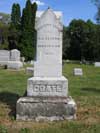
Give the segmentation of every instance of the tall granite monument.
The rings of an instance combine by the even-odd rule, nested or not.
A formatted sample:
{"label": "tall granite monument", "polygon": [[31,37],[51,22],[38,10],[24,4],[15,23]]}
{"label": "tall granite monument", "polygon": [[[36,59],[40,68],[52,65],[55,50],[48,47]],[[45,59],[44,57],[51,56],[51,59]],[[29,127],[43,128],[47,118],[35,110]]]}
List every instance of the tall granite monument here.
{"label": "tall granite monument", "polygon": [[55,120],[74,119],[76,115],[75,116],[76,110],[76,105],[74,101],[71,97],[68,96],[68,80],[63,76],[62,75],[62,37],[63,25],[61,24],[61,20],[58,19],[56,15],[52,10],[53,9],[48,8],[41,16],[37,21],[36,23],[37,37],[36,56],[36,60],[34,63],[34,75],[33,77],[28,79],[27,86],[27,96],[25,97],[20,98],[17,102],[16,115],[17,120],[34,120],[38,121],[42,119],[43,120],[48,120],[52,121]]}

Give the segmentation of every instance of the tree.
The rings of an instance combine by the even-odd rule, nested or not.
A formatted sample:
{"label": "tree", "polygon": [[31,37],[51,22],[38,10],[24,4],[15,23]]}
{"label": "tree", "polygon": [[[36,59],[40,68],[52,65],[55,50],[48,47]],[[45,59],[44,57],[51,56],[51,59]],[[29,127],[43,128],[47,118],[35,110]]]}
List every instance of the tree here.
{"label": "tree", "polygon": [[70,42],[69,32],[69,28],[64,26],[63,27],[63,59],[68,59],[69,58],[69,54]]}
{"label": "tree", "polygon": [[97,32],[96,25],[94,24],[89,20],[86,22],[82,20],[72,20],[72,21],[69,26],[70,43],[69,54],[68,54],[70,59],[79,60],[95,60],[97,52],[96,49],[97,51],[97,40],[99,40],[95,38],[99,36],[96,35]]}
{"label": "tree", "polygon": [[100,23],[100,0],[92,0],[92,3],[93,1],[96,6],[97,8],[96,20],[99,25]]}
{"label": "tree", "polygon": [[71,59],[78,60],[79,60],[83,59],[84,53],[84,52],[83,48],[85,44],[84,43],[85,34],[86,30],[86,26],[84,21],[82,20],[74,20],[70,23],[69,27],[70,41],[70,47],[69,52],[70,50],[69,54],[71,55],[69,55]]}
{"label": "tree", "polygon": [[15,2],[12,7],[11,20],[11,28],[19,29],[21,17],[20,5],[19,4],[15,4]]}
{"label": "tree", "polygon": [[26,59],[27,60],[31,60],[33,59],[33,55],[35,47],[34,45],[35,39],[35,34],[36,36],[35,29],[35,18],[36,14],[37,6],[34,2],[33,6],[30,1],[31,0],[27,0],[25,8],[23,10],[21,23],[22,25],[22,37],[21,41],[20,48],[22,54]]}
{"label": "tree", "polygon": [[19,46],[18,46],[21,33],[20,27],[21,23],[21,15],[20,6],[21,5],[17,4],[14,3],[12,7],[11,20],[9,31],[8,41],[9,43],[9,48],[10,50],[16,48],[18,49]]}
{"label": "tree", "polygon": [[9,24],[5,24],[2,22],[0,22],[0,49],[8,49],[8,38],[9,28]]}

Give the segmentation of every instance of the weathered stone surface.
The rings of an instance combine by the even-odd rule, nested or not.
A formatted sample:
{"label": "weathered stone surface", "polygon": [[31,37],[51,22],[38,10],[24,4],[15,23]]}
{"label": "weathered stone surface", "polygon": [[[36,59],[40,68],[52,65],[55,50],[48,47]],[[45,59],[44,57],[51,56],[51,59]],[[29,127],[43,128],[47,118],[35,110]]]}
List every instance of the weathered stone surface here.
{"label": "weathered stone surface", "polygon": [[60,96],[65,97],[63,96],[67,97],[68,95],[68,82],[66,78],[62,76],[63,77],[55,78],[45,78],[37,77],[33,77],[29,79],[28,78],[27,89],[27,96]]}
{"label": "weathered stone surface", "polygon": [[75,113],[76,111],[76,105],[74,101],[70,96],[70,98],[62,97],[22,97],[24,98],[20,98],[17,102],[17,112],[16,119],[19,120],[29,120],[42,121],[40,120],[47,121],[62,120],[71,119],[75,119],[76,117]]}
{"label": "weathered stone surface", "polygon": [[17,102],[16,113],[16,119],[19,120],[29,120],[42,121],[40,120],[47,121],[71,119],[75,119],[76,117],[76,105],[73,99],[68,97],[68,80],[63,76],[62,75],[62,34],[63,26],[60,21],[51,9],[47,9],[40,17],[37,21],[36,23],[37,37],[36,56],[36,60],[34,63],[34,77],[28,79],[27,88],[27,97],[20,98]]}
{"label": "weathered stone surface", "polygon": [[59,20],[58,20],[56,16],[52,10],[53,9],[48,9],[48,10],[44,12],[38,20],[36,24],[37,36],[37,46],[36,61],[34,63],[34,77],[61,77],[62,75],[62,36],[63,26]]}

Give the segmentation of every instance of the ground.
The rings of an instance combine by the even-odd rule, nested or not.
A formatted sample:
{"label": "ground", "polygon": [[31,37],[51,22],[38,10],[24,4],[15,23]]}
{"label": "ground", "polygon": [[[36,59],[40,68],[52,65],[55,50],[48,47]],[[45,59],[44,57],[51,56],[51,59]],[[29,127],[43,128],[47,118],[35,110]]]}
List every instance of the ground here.
{"label": "ground", "polygon": [[[16,121],[15,118],[15,112],[16,102],[18,98],[24,95],[26,88],[27,84],[27,80],[31,75],[26,74],[25,69],[23,69],[20,71],[16,71],[4,69],[0,68],[0,133],[68,133],[100,133],[100,68],[97,68],[92,65],[71,64],[66,64],[66,62],[63,66],[63,74],[68,78],[69,82],[69,95],[71,95],[75,100],[77,104],[77,118],[76,120],[68,121],[47,123],[39,122],[40,123],[32,122],[26,122]],[[76,67],[81,67],[83,70],[84,75],[82,76],[74,76],[73,73],[73,68],[75,68]]]}

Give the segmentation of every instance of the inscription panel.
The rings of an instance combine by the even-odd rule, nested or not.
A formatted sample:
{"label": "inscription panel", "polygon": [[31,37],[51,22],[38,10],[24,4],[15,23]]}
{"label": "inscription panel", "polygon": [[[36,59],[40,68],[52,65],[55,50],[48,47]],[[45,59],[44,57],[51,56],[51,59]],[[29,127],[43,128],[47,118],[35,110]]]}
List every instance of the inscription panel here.
{"label": "inscription panel", "polygon": [[42,84],[44,85],[40,84],[35,84],[37,85],[33,85],[33,91],[36,92],[62,92],[62,85],[52,85]]}
{"label": "inscription panel", "polygon": [[37,77],[39,78],[37,78],[33,77],[35,78],[30,78],[28,81],[27,92],[28,96],[65,96],[67,95],[67,91],[66,87],[68,86],[68,82],[67,81],[64,77],[58,78],[53,78],[55,79],[49,78],[51,79],[44,78]]}

